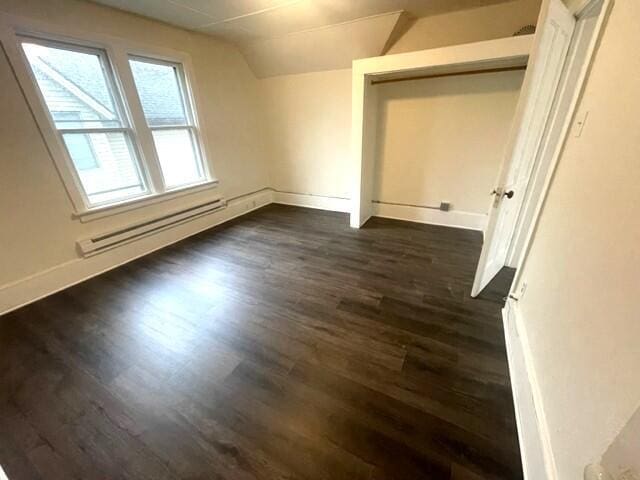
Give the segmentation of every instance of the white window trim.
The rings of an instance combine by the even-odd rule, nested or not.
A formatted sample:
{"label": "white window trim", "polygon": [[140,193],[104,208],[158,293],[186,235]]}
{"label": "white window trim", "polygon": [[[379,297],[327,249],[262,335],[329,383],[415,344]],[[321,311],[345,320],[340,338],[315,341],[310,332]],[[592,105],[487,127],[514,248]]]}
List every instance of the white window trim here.
{"label": "white window trim", "polygon": [[[196,143],[196,154],[203,170],[203,174],[206,180],[211,179],[211,173],[208,164],[205,160],[203,151],[204,146],[201,137],[201,130],[198,119],[196,108],[195,98],[192,94],[192,87],[189,83],[188,76],[182,63],[174,60],[169,60],[155,56],[143,55],[136,54],[129,52],[127,60],[145,62],[170,67],[176,69],[178,85],[180,90],[180,94],[184,103],[185,115],[188,123],[184,125],[166,126],[150,126],[145,116],[143,128],[148,129],[150,134],[154,131],[166,129],[166,130],[181,129],[190,131]],[[202,183],[202,181],[193,182],[170,188],[164,183],[164,177],[162,177],[163,189],[166,192],[177,190]],[[142,111],[142,106],[137,89],[134,89],[137,101]],[[155,143],[152,142],[155,148]],[[158,157],[157,150],[156,157]]]}
{"label": "white window trim", "polygon": [[[62,28],[56,25],[0,12],[0,40],[42,135],[47,148],[73,207],[73,217],[88,221],[152,204],[215,187],[219,184],[211,164],[212,158],[207,149],[208,143],[202,117],[198,114],[199,98],[195,88],[196,81],[190,56],[186,53],[68,27]],[[70,162],[61,138],[50,117],[47,107],[43,102],[32,72],[20,43],[24,36],[54,42],[60,42],[77,46],[102,50],[113,75],[116,88],[124,101],[122,107],[135,137],[134,145],[149,193],[100,206],[90,206],[73,166]],[[180,186],[173,189],[165,189],[162,175],[157,158],[145,159],[145,152],[155,152],[155,147],[140,104],[128,61],[130,57],[140,57],[156,61],[163,61],[181,66],[183,86],[187,95],[197,133],[197,138],[205,181]]]}
{"label": "white window trim", "polygon": [[100,207],[96,207],[81,213],[74,213],[73,217],[78,219],[83,223],[113,215],[145,207],[151,205],[177,198],[197,193],[219,185],[218,180],[207,180],[207,181],[182,187],[176,189],[127,200],[117,203],[115,203]]}
{"label": "white window trim", "polygon": [[[90,47],[84,44],[80,45],[55,40],[40,36],[36,37],[20,33],[16,37],[21,58],[25,65],[30,81],[34,87],[38,102],[42,105],[42,110],[48,124],[56,137],[57,143],[62,155],[61,162],[73,178],[75,187],[85,209],[92,211],[97,208],[105,207],[118,202],[124,202],[152,196],[156,192],[150,177],[148,165],[144,158],[144,153],[137,138],[137,132],[132,122],[130,111],[122,100],[126,98],[119,83],[117,76],[106,51],[102,48]],[[69,48],[70,51],[86,53],[98,56],[101,64],[105,70],[105,81],[121,123],[120,127],[89,127],[74,129],[59,128],[53,119],[28,60],[21,44],[26,41],[47,47],[58,48]],[[75,129],[79,134],[90,131],[98,132],[121,132],[126,135],[126,140],[130,145],[133,162],[144,188],[142,192],[119,199],[115,202],[101,203],[92,205],[80,180],[79,173],[64,144],[63,133],[73,133]]]}

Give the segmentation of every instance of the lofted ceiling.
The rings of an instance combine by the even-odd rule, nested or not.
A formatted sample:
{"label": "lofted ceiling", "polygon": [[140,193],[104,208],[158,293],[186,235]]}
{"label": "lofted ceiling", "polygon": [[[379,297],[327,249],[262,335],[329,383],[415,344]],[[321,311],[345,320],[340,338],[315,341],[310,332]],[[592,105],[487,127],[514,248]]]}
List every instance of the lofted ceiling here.
{"label": "lofted ceiling", "polygon": [[407,18],[416,18],[503,2],[511,0],[92,0],[99,3],[166,22],[173,25],[215,36],[237,45],[244,54],[250,66],[259,77],[349,67],[353,59],[382,54],[384,47],[397,29],[406,24]]}

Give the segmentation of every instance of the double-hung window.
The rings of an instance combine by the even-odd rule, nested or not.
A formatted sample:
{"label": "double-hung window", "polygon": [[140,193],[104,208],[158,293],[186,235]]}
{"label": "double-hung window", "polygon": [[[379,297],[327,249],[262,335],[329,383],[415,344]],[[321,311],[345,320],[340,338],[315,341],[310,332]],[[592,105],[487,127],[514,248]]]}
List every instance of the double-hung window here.
{"label": "double-hung window", "polygon": [[134,81],[120,81],[105,50],[31,37],[17,37],[27,60],[41,100],[60,145],[65,167],[69,170],[75,189],[84,203],[79,210],[86,211],[208,183],[210,179],[201,146],[195,113],[183,65],[149,57],[129,56],[116,67],[130,70],[125,74]]}
{"label": "double-hung window", "polygon": [[142,57],[130,57],[129,61],[147,125],[151,130],[155,147],[162,171],[165,186],[169,189],[203,181],[205,176],[198,145],[197,132],[193,113],[185,85],[184,73],[181,65]]}
{"label": "double-hung window", "polygon": [[82,188],[85,200],[89,207],[119,201],[149,193],[149,189],[141,168],[132,129],[124,110],[121,97],[117,92],[112,74],[104,51],[24,38],[22,46],[54,126],[61,138],[77,179]]}

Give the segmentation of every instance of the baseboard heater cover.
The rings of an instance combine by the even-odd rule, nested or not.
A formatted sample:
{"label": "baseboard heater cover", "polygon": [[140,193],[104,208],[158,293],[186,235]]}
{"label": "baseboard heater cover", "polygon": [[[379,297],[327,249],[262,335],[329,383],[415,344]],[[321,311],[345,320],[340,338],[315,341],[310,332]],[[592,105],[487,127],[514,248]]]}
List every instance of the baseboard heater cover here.
{"label": "baseboard heater cover", "polygon": [[177,211],[140,223],[135,224],[89,238],[77,241],[77,245],[81,253],[85,257],[92,256],[155,233],[203,216],[220,210],[226,208],[226,201],[221,198]]}

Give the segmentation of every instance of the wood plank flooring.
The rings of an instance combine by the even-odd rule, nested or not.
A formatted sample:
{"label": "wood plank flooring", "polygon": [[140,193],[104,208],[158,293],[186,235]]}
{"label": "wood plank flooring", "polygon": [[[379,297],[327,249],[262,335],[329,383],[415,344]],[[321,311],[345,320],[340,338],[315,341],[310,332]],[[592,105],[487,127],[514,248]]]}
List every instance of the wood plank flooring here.
{"label": "wood plank flooring", "polygon": [[500,311],[512,274],[505,271],[478,300],[468,297],[481,244],[480,233],[374,218],[362,230],[351,230],[344,214],[272,205],[186,240],[0,318],[0,462],[10,479],[64,479],[395,480],[443,479],[447,480],[522,479]]}

